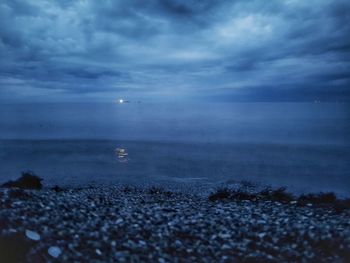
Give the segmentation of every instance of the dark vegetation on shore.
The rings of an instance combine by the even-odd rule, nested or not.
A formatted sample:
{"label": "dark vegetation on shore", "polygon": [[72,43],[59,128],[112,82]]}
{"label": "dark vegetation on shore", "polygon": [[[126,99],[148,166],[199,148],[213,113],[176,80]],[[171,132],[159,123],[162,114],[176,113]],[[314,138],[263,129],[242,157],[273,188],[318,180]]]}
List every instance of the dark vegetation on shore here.
{"label": "dark vegetation on shore", "polygon": [[24,171],[26,172],[22,172],[22,174],[20,178],[14,181],[9,181],[1,185],[2,187],[9,188],[32,189],[34,189],[38,190],[42,189],[43,186],[41,182],[43,179],[34,174],[34,172],[30,171]]}
{"label": "dark vegetation on shore", "polygon": [[336,195],[332,192],[324,193],[315,193],[303,194],[299,196],[296,196],[291,193],[286,191],[285,187],[274,189],[268,187],[258,192],[254,192],[250,191],[245,188],[234,189],[224,188],[220,188],[210,194],[208,198],[209,201],[235,201],[239,200],[258,201],[273,201],[283,203],[289,203],[296,204],[302,206],[313,205],[319,207],[332,208],[336,211],[340,212],[347,209],[350,209],[350,199],[338,199]]}

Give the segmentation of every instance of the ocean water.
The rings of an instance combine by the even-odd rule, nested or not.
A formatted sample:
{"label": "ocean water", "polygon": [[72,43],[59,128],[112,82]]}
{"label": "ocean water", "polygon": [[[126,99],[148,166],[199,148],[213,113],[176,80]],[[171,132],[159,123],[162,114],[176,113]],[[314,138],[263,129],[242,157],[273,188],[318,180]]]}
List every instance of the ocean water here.
{"label": "ocean water", "polygon": [[285,186],[297,191],[333,191],[346,195],[350,195],[350,105],[338,103],[194,103],[125,103],[121,104],[105,103],[58,103],[56,104],[14,104],[0,105],[0,181],[17,178],[22,170],[31,170],[44,178],[47,184],[74,185],[127,183],[138,184],[147,184],[188,185],[202,187],[212,187],[241,180],[246,180],[276,186]]}

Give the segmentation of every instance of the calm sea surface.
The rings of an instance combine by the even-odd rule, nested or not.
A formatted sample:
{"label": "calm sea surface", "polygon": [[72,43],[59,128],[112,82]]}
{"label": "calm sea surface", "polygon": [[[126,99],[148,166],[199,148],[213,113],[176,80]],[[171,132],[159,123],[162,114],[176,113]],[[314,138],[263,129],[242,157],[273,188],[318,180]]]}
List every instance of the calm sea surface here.
{"label": "calm sea surface", "polygon": [[335,191],[342,194],[350,195],[350,108],[348,104],[314,103],[246,103],[172,104],[158,103],[89,104],[60,103],[56,104],[42,104],[0,105],[0,181],[17,178],[22,170],[32,170],[45,179],[47,184],[74,185],[124,183],[169,184],[184,184],[196,186],[212,186],[233,182],[237,180],[248,180],[274,185],[284,185],[296,190],[315,191]]}

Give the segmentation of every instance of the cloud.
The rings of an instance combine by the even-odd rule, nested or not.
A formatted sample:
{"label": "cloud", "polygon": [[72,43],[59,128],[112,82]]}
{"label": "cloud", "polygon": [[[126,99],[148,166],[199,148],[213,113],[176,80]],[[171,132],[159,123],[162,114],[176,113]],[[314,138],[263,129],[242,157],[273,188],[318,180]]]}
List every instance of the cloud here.
{"label": "cloud", "polygon": [[91,0],[69,1],[29,0],[19,1],[7,0],[0,3],[0,38],[0,98],[7,101],[26,100],[30,94],[44,101],[86,99],[107,100],[119,96],[133,97],[145,100],[150,97],[165,100],[173,96],[207,98],[214,97],[231,101],[238,100],[310,100],[321,97],[327,100],[349,100],[350,52],[350,2],[343,0],[328,0],[242,1],[207,1],[161,0],[99,1]]}

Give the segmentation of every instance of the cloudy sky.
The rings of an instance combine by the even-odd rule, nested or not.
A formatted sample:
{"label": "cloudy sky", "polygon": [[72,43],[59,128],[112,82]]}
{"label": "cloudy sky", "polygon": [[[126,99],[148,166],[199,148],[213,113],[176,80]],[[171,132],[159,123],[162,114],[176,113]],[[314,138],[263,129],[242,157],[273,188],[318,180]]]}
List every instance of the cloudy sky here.
{"label": "cloudy sky", "polygon": [[225,0],[221,1],[203,0],[128,0],[124,1],[110,0],[0,0],[0,101],[110,101],[115,98],[123,97],[133,100],[178,100],[271,101],[350,100],[350,1],[346,0],[251,0]]}

